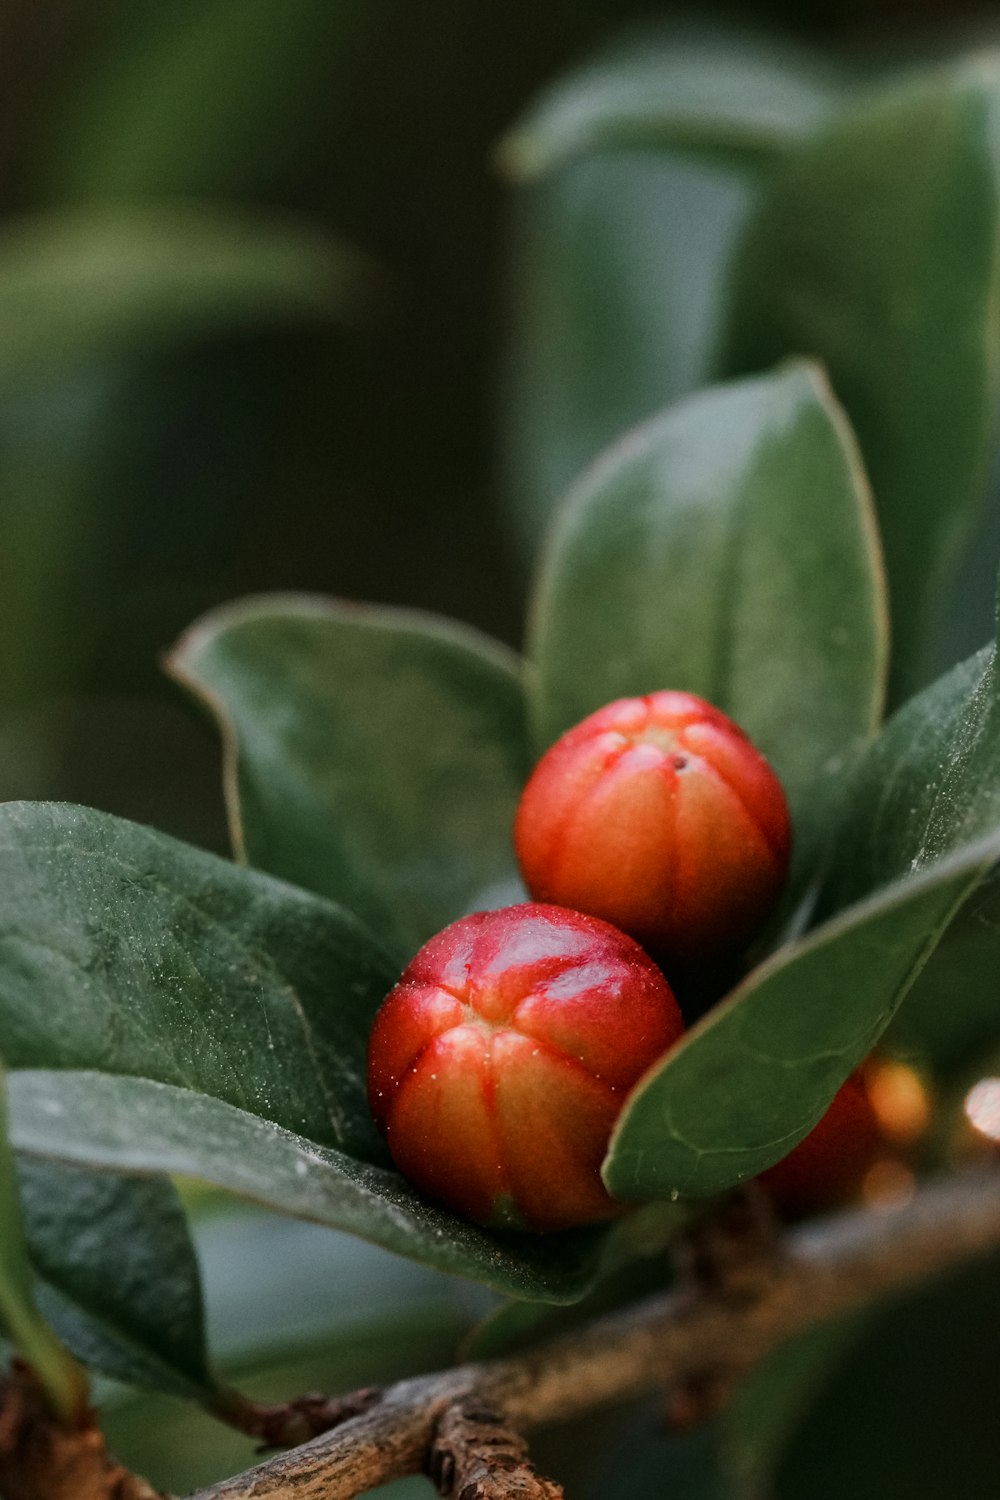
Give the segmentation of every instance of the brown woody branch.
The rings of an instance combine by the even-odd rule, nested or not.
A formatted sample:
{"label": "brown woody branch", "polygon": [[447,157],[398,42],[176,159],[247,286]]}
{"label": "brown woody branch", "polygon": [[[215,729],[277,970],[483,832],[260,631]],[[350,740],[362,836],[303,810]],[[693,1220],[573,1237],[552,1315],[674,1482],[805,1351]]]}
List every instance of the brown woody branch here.
{"label": "brown woody branch", "polygon": [[529,1461],[525,1440],[492,1409],[466,1402],[448,1408],[437,1425],[426,1469],[443,1498],[458,1500],[564,1500],[561,1487],[539,1476]]}
{"label": "brown woody branch", "polygon": [[67,1425],[55,1418],[45,1393],[32,1372],[20,1361],[14,1361],[9,1372],[0,1377],[0,1492],[6,1500],[165,1500],[151,1486],[116,1463],[108,1453],[94,1412],[87,1411],[77,1425]]}
{"label": "brown woody branch", "polygon": [[382,1483],[426,1469],[445,1413],[469,1403],[496,1412],[517,1431],[584,1413],[593,1408],[706,1378],[717,1381],[735,1365],[743,1372],[796,1332],[916,1283],[970,1257],[1000,1246],[1000,1171],[990,1169],[929,1183],[902,1209],[854,1211],[789,1231],[769,1268],[733,1294],[724,1282],[695,1294],[685,1289],[646,1300],[570,1335],[512,1358],[403,1381],[386,1389],[378,1401],[328,1433],[199,1494],[191,1500],[351,1500]]}

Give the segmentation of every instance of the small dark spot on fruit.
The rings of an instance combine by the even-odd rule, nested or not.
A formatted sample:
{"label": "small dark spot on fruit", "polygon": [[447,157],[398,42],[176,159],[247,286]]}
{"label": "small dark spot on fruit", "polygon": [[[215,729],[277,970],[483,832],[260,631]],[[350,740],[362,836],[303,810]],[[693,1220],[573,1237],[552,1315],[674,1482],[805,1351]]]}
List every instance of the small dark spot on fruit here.
{"label": "small dark spot on fruit", "polygon": [[679,753],[675,753],[670,757],[672,766],[678,770],[683,770],[687,768],[689,761],[686,755]]}

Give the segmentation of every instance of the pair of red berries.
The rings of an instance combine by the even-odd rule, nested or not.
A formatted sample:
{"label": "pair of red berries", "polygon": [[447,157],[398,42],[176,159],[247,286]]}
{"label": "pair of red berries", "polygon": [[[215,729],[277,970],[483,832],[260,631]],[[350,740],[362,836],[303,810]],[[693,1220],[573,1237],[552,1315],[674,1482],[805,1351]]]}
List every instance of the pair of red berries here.
{"label": "pair of red berries", "polygon": [[668,691],[612,703],[571,730],[544,755],[526,786],[514,825],[517,854],[533,903],[465,917],[431,940],[413,960],[377,1015],[369,1050],[370,1105],[400,1171],[429,1195],[488,1227],[551,1230],[608,1218],[623,1209],[602,1186],[600,1167],[613,1126],[628,1092],[683,1032],[682,1015],[668,983],[641,943],[666,966],[687,969],[743,947],[772,909],[786,875],[790,841],[789,817],[781,783],[738,726],[706,702],[689,694]]}

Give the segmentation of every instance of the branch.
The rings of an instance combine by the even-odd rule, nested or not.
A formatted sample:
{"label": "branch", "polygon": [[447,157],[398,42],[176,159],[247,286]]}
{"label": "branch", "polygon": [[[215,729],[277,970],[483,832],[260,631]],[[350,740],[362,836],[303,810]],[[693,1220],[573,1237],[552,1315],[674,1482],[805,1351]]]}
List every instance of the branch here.
{"label": "branch", "polygon": [[861,1210],[806,1224],[787,1234],[768,1271],[734,1294],[723,1284],[695,1293],[681,1289],[643,1301],[572,1334],[511,1358],[403,1381],[386,1389],[379,1401],[330,1432],[241,1475],[199,1492],[192,1500],[350,1500],[379,1485],[426,1469],[440,1423],[449,1410],[470,1402],[501,1414],[517,1430],[580,1415],[595,1407],[705,1378],[717,1380],[729,1371],[745,1372],[791,1335],[934,1275],[969,1257],[1000,1247],[1000,1169],[939,1180],[921,1189],[907,1206],[891,1210]]}
{"label": "branch", "polygon": [[86,1411],[78,1425],[65,1425],[54,1417],[45,1394],[31,1370],[18,1359],[0,1379],[0,1492],[8,1500],[123,1500],[166,1500],[142,1479],[129,1473],[109,1456],[94,1412]]}
{"label": "branch", "polygon": [[466,1403],[449,1408],[439,1422],[431,1448],[427,1469],[441,1495],[459,1500],[563,1500],[562,1488],[538,1476],[527,1456],[527,1446],[519,1434],[511,1429],[495,1411]]}

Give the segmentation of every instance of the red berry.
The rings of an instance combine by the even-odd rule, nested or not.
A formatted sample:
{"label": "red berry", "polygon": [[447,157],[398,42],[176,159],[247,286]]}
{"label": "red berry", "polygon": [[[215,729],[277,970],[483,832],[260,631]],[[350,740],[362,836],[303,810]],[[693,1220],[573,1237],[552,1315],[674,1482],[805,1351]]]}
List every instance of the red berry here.
{"label": "red berry", "polygon": [[413,959],[378,1013],[369,1045],[369,1103],[400,1171],[425,1193],[485,1226],[547,1231],[610,1218],[624,1207],[609,1196],[599,1176],[609,1137],[628,1090],[679,1037],[684,1025],[675,998],[659,969],[634,941],[603,921],[553,906],[526,904],[464,917],[430,940]]}
{"label": "red berry", "polygon": [[600,916],[631,934],[664,961],[688,965],[735,951],[749,940],[773,908],[787,872],[791,834],[787,806],[779,780],[737,725],[702,699],[686,693],[665,691],[613,702],[568,731],[541,759],[524,790],[515,823],[515,843],[524,878],[532,897]]}
{"label": "red berry", "polygon": [[898,1180],[930,1120],[930,1103],[926,1088],[916,1071],[904,1064],[873,1056],[847,1078],[816,1127],[784,1158],[762,1174],[760,1180],[783,1209],[791,1213],[811,1212],[836,1206],[860,1195],[864,1188],[865,1196],[880,1197],[879,1168],[886,1168],[887,1186]]}

